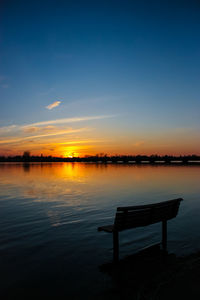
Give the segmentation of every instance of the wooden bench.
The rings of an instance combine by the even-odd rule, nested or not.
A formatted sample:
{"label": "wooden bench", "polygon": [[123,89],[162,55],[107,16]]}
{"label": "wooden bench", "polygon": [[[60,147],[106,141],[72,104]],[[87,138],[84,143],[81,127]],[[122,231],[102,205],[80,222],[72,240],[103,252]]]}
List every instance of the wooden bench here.
{"label": "wooden bench", "polygon": [[119,258],[119,232],[124,230],[138,227],[147,226],[158,222],[162,222],[162,247],[165,253],[167,250],[167,221],[171,219],[176,217],[179,207],[180,203],[183,199],[179,198],[163,202],[153,204],[136,206],[118,207],[115,217],[114,223],[113,225],[109,225],[98,227],[98,231],[104,231],[113,234],[113,258],[114,262],[118,262]]}

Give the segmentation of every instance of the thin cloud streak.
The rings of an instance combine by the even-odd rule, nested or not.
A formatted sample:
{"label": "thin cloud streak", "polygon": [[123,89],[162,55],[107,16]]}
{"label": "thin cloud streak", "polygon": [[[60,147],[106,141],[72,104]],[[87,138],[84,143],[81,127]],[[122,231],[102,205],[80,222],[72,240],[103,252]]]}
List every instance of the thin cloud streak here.
{"label": "thin cloud streak", "polygon": [[4,144],[20,142],[26,140],[39,138],[44,137],[54,136],[67,134],[81,132],[90,130],[92,129],[86,128],[82,128],[78,129],[64,130],[60,132],[57,132],[46,134],[31,136],[18,138],[16,139],[12,139],[4,140],[0,141],[0,144]]}
{"label": "thin cloud streak", "polygon": [[47,106],[45,107],[50,110],[60,105],[61,101],[56,101],[51,104]]}
{"label": "thin cloud streak", "polygon": [[71,145],[76,144],[85,144],[90,143],[88,144],[97,143],[101,143],[106,141],[102,140],[95,140],[91,139],[89,140],[83,140],[77,141],[79,140],[75,141],[61,142],[56,143],[58,144],[56,145],[66,145],[71,144],[69,145],[73,144]]}
{"label": "thin cloud streak", "polygon": [[25,125],[13,125],[0,127],[0,134],[3,133],[12,131],[13,129],[17,130],[22,129],[27,129],[30,127],[47,125],[56,124],[77,123],[75,122],[78,122],[95,120],[99,120],[103,119],[116,117],[118,115],[102,115],[98,116],[92,116],[68,118],[52,120],[38,122]]}
{"label": "thin cloud streak", "polygon": [[6,126],[0,127],[0,134],[4,134],[12,131],[17,128],[17,125],[9,125],[11,126]]}
{"label": "thin cloud streak", "polygon": [[86,121],[94,120],[98,120],[103,119],[116,117],[116,115],[99,115],[101,116],[96,116],[80,117],[68,118],[52,120],[39,122],[34,123],[30,124],[28,124],[21,127],[24,128],[32,126],[40,126],[54,124],[59,124],[72,123]]}
{"label": "thin cloud streak", "polygon": [[[91,147],[97,147],[93,144],[100,143],[105,143],[105,140],[98,140],[96,134],[94,139],[83,139],[83,134],[87,136],[87,132],[95,130],[89,126],[78,126],[79,128],[74,128],[76,123],[99,120],[103,120],[107,118],[112,118],[117,115],[97,115],[95,116],[89,116],[68,118],[52,120],[37,122],[29,124],[12,125],[0,127],[0,144],[1,152],[4,153],[3,149],[8,146],[14,149],[13,152],[19,153],[19,151],[24,151],[25,147],[30,148],[37,152],[46,151],[45,153],[49,154],[48,150],[50,150],[45,147],[49,144],[53,144],[52,149],[54,149],[54,155],[58,155],[63,154],[64,149],[63,151],[62,147],[80,147],[85,149],[86,153],[91,152]],[[81,140],[78,140],[77,133],[81,133]],[[80,153],[80,151],[76,150]]]}

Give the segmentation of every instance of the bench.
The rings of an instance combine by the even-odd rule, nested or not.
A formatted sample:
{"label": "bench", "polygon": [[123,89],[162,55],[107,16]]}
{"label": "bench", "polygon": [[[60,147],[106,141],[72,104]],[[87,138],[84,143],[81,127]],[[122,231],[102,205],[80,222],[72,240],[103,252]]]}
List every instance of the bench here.
{"label": "bench", "polygon": [[180,203],[183,199],[179,198],[175,199],[158,203],[146,205],[134,206],[122,207],[118,207],[115,217],[114,224],[98,227],[98,231],[104,231],[113,234],[113,258],[114,262],[118,262],[119,258],[119,232],[128,229],[139,227],[147,226],[155,223],[162,222],[162,248],[165,253],[167,252],[167,221],[173,218],[175,218],[178,212]]}

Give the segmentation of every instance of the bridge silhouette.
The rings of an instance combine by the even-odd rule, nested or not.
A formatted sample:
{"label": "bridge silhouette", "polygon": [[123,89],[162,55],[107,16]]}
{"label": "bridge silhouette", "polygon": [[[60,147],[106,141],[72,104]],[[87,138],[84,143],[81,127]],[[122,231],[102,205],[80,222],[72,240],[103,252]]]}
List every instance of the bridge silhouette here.
{"label": "bridge silhouette", "polygon": [[88,156],[82,157],[61,157],[45,156],[24,155],[20,156],[10,156],[6,157],[4,156],[0,156],[0,162],[76,162],[95,163],[112,164],[110,163],[121,164],[135,164],[139,165],[143,164],[160,165],[200,165],[200,156],[196,155],[179,156],[175,156],[165,155],[166,156],[153,155],[149,156],[145,155],[117,155],[113,156],[103,155]]}

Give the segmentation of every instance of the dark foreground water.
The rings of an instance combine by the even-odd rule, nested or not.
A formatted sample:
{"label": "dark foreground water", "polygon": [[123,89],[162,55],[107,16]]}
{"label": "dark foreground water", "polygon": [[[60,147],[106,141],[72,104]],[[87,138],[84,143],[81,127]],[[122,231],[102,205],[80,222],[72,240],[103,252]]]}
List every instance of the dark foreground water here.
{"label": "dark foreground water", "polygon": [[[73,163],[14,164],[16,163],[0,164],[0,298],[5,299],[15,299],[15,295],[24,296],[28,299],[31,295],[36,298],[40,295],[57,299],[104,299],[104,293],[112,287],[112,283],[109,277],[99,271],[98,266],[112,260],[112,236],[106,233],[98,232],[96,227],[112,223],[117,206],[141,204],[163,201],[179,197],[183,198],[177,218],[168,222],[168,250],[178,255],[184,255],[200,250],[200,166],[158,166],[112,165]],[[159,242],[161,235],[161,224],[156,224],[151,226],[127,231],[120,233],[120,258],[129,255],[152,243]]]}

